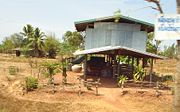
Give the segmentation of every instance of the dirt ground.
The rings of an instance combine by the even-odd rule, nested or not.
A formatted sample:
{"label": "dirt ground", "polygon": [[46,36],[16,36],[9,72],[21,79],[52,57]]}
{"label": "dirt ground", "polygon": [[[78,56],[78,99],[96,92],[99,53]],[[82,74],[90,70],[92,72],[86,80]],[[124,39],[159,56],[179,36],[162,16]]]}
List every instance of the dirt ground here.
{"label": "dirt ground", "polygon": [[177,66],[176,68],[177,60],[175,59],[168,59],[164,60],[159,60],[155,61],[154,67],[154,71],[157,73],[159,73],[161,75],[174,75],[176,72]]}
{"label": "dirt ground", "polygon": [[[60,73],[54,76],[56,85],[54,89],[57,91],[52,94],[52,88],[48,86],[40,86],[37,90],[23,94],[22,85],[23,79],[24,81],[25,76],[31,75],[31,68],[29,64],[27,59],[23,58],[23,59],[16,58],[4,55],[0,55],[0,72],[1,70],[0,79],[0,112],[172,112],[172,99],[173,95],[172,95],[170,90],[161,90],[161,95],[158,97],[156,97],[154,88],[145,88],[140,89],[140,87],[135,87],[126,85],[124,90],[127,94],[121,95],[121,89],[117,87],[116,81],[114,79],[106,78],[101,78],[99,90],[99,94],[97,97],[95,94],[95,89],[93,86],[91,91],[86,89],[87,88],[82,88],[82,94],[78,96],[78,82],[77,78],[83,74],[81,73],[76,73],[68,72],[68,82],[72,84],[63,88],[61,84],[62,78]],[[16,76],[12,76],[8,75],[8,67],[13,65],[19,67],[20,71]],[[157,61],[155,65],[155,70],[160,72],[163,71],[162,69],[166,69],[166,67],[161,68],[159,66],[167,62],[168,63],[169,61]],[[47,80],[41,76],[39,80],[41,85],[43,85]],[[175,69],[170,67],[168,67],[168,74]],[[33,69],[33,75],[38,75],[36,74],[36,69]],[[174,68],[174,60],[171,60],[172,63]],[[43,59],[35,59],[39,62]],[[88,78],[94,78],[93,76]],[[170,64],[166,64],[169,66]]]}

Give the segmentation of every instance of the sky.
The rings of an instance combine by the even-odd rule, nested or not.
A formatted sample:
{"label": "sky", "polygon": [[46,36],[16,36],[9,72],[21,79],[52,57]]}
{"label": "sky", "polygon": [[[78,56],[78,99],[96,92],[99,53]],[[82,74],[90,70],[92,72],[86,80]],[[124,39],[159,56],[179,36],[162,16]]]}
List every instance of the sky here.
{"label": "sky", "polygon": [[[4,37],[6,37],[14,33],[21,32],[24,25],[29,24],[35,27],[39,27],[41,30],[47,34],[54,33],[57,38],[62,38],[63,34],[67,31],[75,31],[74,22],[76,21],[89,19],[107,16],[112,16],[114,12],[120,8],[122,15],[128,16],[145,21],[149,22],[154,23],[156,16],[159,12],[149,7],[150,6],[157,7],[152,3],[146,2],[143,0],[0,0],[0,41],[2,41]],[[176,0],[161,0],[161,4],[164,11],[164,13],[171,14],[176,14]],[[164,41],[163,44],[168,45],[176,41]]]}

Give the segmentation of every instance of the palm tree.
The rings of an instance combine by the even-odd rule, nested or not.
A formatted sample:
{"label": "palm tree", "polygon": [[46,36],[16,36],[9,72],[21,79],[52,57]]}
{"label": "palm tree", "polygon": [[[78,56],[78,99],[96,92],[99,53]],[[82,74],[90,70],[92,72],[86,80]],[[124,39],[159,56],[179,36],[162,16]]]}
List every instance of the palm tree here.
{"label": "palm tree", "polygon": [[42,55],[42,51],[44,47],[44,41],[43,37],[45,36],[44,32],[41,32],[39,28],[35,28],[35,29],[29,24],[27,24],[27,25],[23,27],[23,32],[20,33],[27,38],[24,39],[26,47],[30,48],[32,49],[34,53],[33,56],[38,57]]}
{"label": "palm tree", "polygon": [[32,48],[34,51],[34,55],[37,57],[41,56],[41,54],[44,48],[44,41],[43,37],[45,37],[45,36],[44,32],[41,32],[39,28],[36,28],[34,31],[34,33],[32,37],[31,35],[28,39],[28,44],[29,42],[28,46]]}
{"label": "palm tree", "polygon": [[34,34],[34,28],[29,24],[27,24],[27,25],[23,27],[23,32],[21,32],[22,35],[28,38],[31,38]]}

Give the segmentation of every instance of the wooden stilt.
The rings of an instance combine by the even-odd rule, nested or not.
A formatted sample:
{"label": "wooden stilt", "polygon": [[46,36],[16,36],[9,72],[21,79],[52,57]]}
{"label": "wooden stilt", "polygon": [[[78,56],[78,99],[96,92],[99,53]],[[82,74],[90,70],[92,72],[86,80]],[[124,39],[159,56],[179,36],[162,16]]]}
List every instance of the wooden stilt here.
{"label": "wooden stilt", "polygon": [[87,78],[87,54],[85,54],[84,67],[84,71],[83,76],[84,74],[84,80],[88,79]]}
{"label": "wooden stilt", "polygon": [[142,67],[145,68],[145,58],[143,58],[142,61]]}
{"label": "wooden stilt", "polygon": [[120,60],[118,60],[117,65],[117,77],[119,77],[120,73]]}
{"label": "wooden stilt", "polygon": [[132,76],[133,78],[134,70],[134,57],[132,57],[132,64],[131,62],[132,70]]}
{"label": "wooden stilt", "polygon": [[150,77],[150,86],[152,84],[152,80],[153,68],[153,59],[154,58],[150,59],[150,75],[149,73]]}
{"label": "wooden stilt", "polygon": [[136,63],[138,67],[139,65],[139,58],[137,58],[137,63]]}
{"label": "wooden stilt", "polygon": [[130,62],[130,58],[132,57],[128,56],[128,65]]}

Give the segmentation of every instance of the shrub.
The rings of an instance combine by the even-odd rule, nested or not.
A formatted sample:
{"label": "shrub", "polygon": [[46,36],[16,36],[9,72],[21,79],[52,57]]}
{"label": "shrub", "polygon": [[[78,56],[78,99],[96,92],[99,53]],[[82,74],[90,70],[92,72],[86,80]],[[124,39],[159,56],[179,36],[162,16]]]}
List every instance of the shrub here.
{"label": "shrub", "polygon": [[145,76],[145,72],[143,68],[141,66],[137,66],[135,70],[135,72],[134,76],[133,76],[135,81],[143,81]]}
{"label": "shrub", "polygon": [[28,77],[26,77],[26,87],[27,91],[31,91],[38,88],[38,79],[34,77],[30,76]]}
{"label": "shrub", "polygon": [[12,75],[18,75],[16,74],[20,71],[19,70],[16,66],[9,66],[8,71],[9,69],[9,74]]}
{"label": "shrub", "polygon": [[59,72],[58,69],[60,65],[58,64],[60,63],[48,62],[44,62],[43,64],[42,62],[42,66],[46,69],[46,72],[44,74],[45,77],[49,78],[49,82],[47,83],[52,84],[53,84],[53,79],[54,81],[53,77],[55,74]]}
{"label": "shrub", "polygon": [[163,82],[168,81],[173,81],[173,76],[171,75],[166,75],[162,77],[162,80]]}
{"label": "shrub", "polygon": [[121,86],[122,90],[124,88],[124,84],[128,79],[128,77],[124,75],[120,75],[118,83],[118,86]]}

